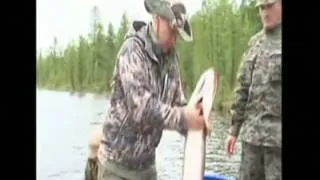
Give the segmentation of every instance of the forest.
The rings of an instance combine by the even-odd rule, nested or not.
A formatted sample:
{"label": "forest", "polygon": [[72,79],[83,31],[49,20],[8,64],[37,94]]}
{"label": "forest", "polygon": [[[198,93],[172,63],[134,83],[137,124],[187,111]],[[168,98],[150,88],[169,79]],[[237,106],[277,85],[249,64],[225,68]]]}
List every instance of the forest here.
{"label": "forest", "polygon": [[[184,88],[187,96],[191,93],[202,72],[212,66],[219,74],[219,88],[214,108],[222,115],[227,115],[231,105],[233,95],[233,91],[236,85],[236,77],[239,65],[243,54],[247,48],[249,38],[262,29],[258,10],[255,6],[255,1],[247,1],[243,0],[239,6],[234,3],[227,0],[205,0],[202,4],[202,8],[195,14],[191,17],[191,21],[193,30],[193,42],[187,43],[178,40],[177,45],[180,57],[181,74]],[[110,90],[111,79],[117,53],[130,26],[129,20],[126,14],[123,14],[120,26],[117,30],[110,22],[107,27],[103,27],[99,15],[99,7],[96,6],[92,8],[92,19],[93,23],[91,32],[86,37],[81,36],[75,41],[71,41],[64,50],[57,49],[58,39],[54,38],[53,43],[48,53],[38,52],[37,61],[37,87],[44,89],[84,93],[88,92],[107,95]]]}

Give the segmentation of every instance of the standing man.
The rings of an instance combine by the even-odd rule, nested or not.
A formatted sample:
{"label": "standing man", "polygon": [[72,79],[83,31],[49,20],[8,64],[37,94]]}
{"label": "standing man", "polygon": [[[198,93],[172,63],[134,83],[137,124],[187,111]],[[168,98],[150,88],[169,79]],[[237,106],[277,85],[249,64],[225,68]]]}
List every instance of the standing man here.
{"label": "standing man", "polygon": [[133,22],[132,29],[128,34],[118,54],[113,77],[112,91],[110,98],[110,107],[107,118],[104,123],[102,140],[99,148],[98,155],[99,164],[98,171],[98,180],[153,180],[157,179],[157,175],[155,167],[155,150],[159,143],[164,129],[168,129],[175,130],[185,135],[188,129],[201,129],[204,125],[204,118],[200,114],[200,109],[190,108],[185,107],[186,101],[182,91],[178,56],[174,46],[178,35],[187,41],[192,41],[192,36],[191,27],[186,18],[186,11],[185,6],[181,3],[171,3],[166,0],[144,0],[145,9],[152,15],[152,21],[148,24],[137,21]]}
{"label": "standing man", "polygon": [[235,98],[232,107],[232,125],[226,143],[229,156],[235,152],[235,144],[241,127],[242,149],[240,171],[240,180],[281,180],[281,148],[282,140],[281,131],[282,127],[281,106],[282,91],[281,76],[281,66],[282,62],[281,53],[281,42],[282,7],[281,0],[258,0],[257,4],[263,24],[263,30],[252,37],[249,43],[249,49],[244,55],[238,76],[239,85],[235,92]]}

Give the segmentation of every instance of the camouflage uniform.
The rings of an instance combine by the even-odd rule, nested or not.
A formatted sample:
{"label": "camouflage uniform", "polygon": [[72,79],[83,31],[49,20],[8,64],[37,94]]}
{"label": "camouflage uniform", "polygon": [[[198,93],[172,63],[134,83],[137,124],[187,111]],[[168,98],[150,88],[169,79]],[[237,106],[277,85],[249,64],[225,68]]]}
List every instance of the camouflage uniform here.
{"label": "camouflage uniform", "polygon": [[[152,180],[157,179],[157,173],[155,167],[155,150],[159,143],[164,129],[168,129],[175,130],[185,135],[187,131],[186,118],[184,114],[182,106],[187,104],[181,85],[178,56],[176,51],[173,47],[167,54],[162,53],[162,49],[156,42],[156,34],[151,25],[140,21],[135,21],[124,42],[118,54],[113,77],[112,91],[110,98],[110,108],[103,127],[103,135],[98,154],[99,163],[98,166],[98,180],[127,180]],[[155,0],[145,0],[150,12],[153,9],[161,10],[162,5],[166,5],[165,1]],[[165,13],[168,19],[172,18],[170,13]],[[162,12],[155,12],[159,14]]]}
{"label": "camouflage uniform", "polygon": [[[249,46],[248,50],[244,55],[240,66],[240,70],[238,76],[239,85],[235,92],[235,100],[232,106],[232,125],[230,130],[230,134],[236,137],[240,134],[242,141],[242,158],[240,168],[240,180],[276,180],[281,179],[281,147],[282,135],[281,98],[282,93],[281,76],[281,66],[282,62],[281,53],[281,25],[272,30],[263,30],[253,36],[249,42]],[[273,3],[277,0],[259,0],[258,5],[266,3]]]}
{"label": "camouflage uniform", "polygon": [[88,158],[86,163],[85,172],[85,180],[97,180],[98,172],[98,163],[96,157],[95,159],[91,158]]}
{"label": "camouflage uniform", "polygon": [[97,154],[101,139],[102,133],[102,128],[100,124],[92,129],[94,130],[90,136],[89,145],[89,155],[87,159],[85,170],[85,180],[97,180],[98,168],[98,163]]}

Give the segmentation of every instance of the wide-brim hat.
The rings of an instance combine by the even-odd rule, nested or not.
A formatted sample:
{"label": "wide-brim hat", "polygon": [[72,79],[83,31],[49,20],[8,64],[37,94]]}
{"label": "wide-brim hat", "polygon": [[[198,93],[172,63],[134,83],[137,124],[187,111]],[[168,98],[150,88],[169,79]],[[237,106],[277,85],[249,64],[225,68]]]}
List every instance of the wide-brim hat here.
{"label": "wide-brim hat", "polygon": [[181,2],[177,1],[171,2],[168,0],[144,0],[144,4],[145,8],[148,13],[158,15],[170,21],[171,25],[177,28],[178,32],[182,39],[188,42],[192,41],[193,40],[193,36],[191,24],[188,18],[186,9],[185,5]]}
{"label": "wide-brim hat", "polygon": [[276,3],[278,0],[257,0],[256,5],[256,7],[258,7],[262,5],[267,5]]}

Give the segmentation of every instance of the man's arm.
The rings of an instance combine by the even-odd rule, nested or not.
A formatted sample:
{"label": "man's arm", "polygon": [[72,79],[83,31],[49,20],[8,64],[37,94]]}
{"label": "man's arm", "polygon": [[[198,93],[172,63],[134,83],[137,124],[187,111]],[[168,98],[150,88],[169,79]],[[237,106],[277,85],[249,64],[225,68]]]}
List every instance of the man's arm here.
{"label": "man's arm", "polygon": [[[179,69],[179,67],[177,67],[178,77],[178,87],[175,92],[176,92],[173,102],[174,107],[175,106],[179,106],[182,107],[186,105],[187,105],[187,101],[185,97],[182,85],[181,77]],[[173,121],[167,121],[165,124],[165,128],[169,129],[173,129],[178,131],[181,135],[186,135],[188,130],[186,127],[187,126],[180,126]]]}
{"label": "man's arm", "polygon": [[131,111],[132,119],[139,123],[144,124],[144,126],[161,127],[170,124],[171,127],[181,128],[186,129],[186,119],[184,113],[183,107],[178,107],[163,103],[161,101],[158,97],[157,93],[153,91],[149,84],[149,75],[147,71],[145,64],[142,59],[142,53],[137,49],[130,52],[123,53],[118,60],[118,67],[119,75],[123,88],[128,108]]}
{"label": "man's arm", "polygon": [[249,88],[251,84],[252,75],[253,67],[253,59],[249,58],[250,55],[249,55],[245,53],[241,62],[238,73],[237,77],[237,81],[238,85],[235,90],[233,103],[231,107],[231,112],[232,116],[231,123],[230,135],[237,137],[239,133],[241,126],[244,121],[245,108],[246,106],[249,94]]}

